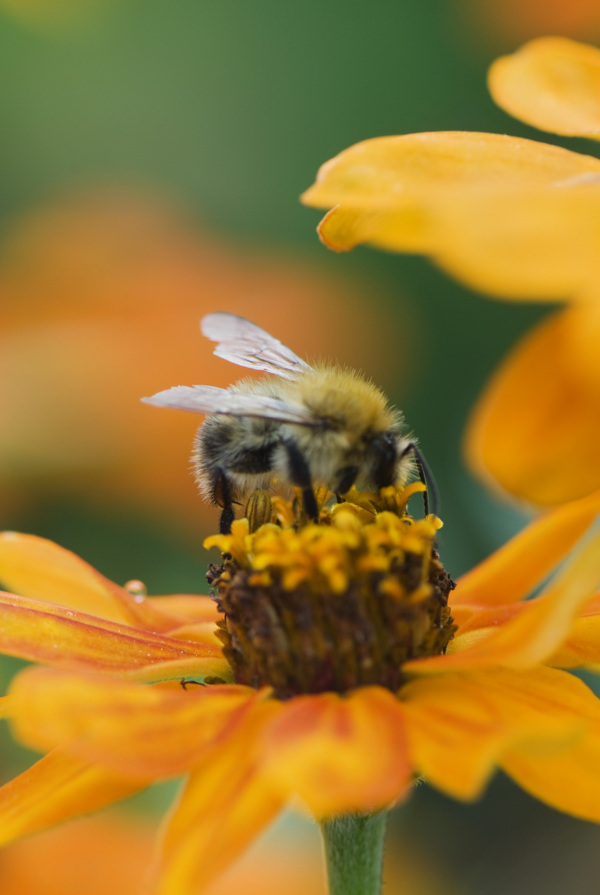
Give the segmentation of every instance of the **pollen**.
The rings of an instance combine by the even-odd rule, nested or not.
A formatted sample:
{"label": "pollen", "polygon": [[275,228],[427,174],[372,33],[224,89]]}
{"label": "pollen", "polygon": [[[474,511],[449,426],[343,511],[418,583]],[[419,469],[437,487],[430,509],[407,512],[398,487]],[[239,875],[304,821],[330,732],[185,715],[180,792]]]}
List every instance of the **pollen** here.
{"label": "pollen", "polygon": [[[407,500],[419,487],[411,486],[405,489],[387,489],[381,494],[350,493],[346,502],[321,508],[319,522],[289,524],[294,517],[293,502],[269,507],[269,521],[253,530],[247,518],[233,523],[231,534],[210,537],[204,546],[218,546],[223,553],[221,566],[211,566],[207,576],[222,615],[217,632],[237,683],[258,687],[271,686],[276,696],[283,699],[302,693],[345,692],[360,686],[378,684],[396,692],[404,681],[403,664],[410,659],[443,653],[455,631],[447,601],[454,584],[440,562],[434,543],[442,522],[433,515],[416,521],[406,511]],[[263,495],[256,499],[265,507]]]}

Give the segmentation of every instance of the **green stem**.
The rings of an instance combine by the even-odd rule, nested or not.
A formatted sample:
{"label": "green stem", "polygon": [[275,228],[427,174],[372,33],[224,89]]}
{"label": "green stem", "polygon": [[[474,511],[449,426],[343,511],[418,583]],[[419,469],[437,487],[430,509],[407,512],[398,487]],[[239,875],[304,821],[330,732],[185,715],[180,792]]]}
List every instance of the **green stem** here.
{"label": "green stem", "polygon": [[325,849],[330,895],[381,895],[383,854],[386,818],[386,812],[370,815],[347,815],[322,822],[321,829]]}

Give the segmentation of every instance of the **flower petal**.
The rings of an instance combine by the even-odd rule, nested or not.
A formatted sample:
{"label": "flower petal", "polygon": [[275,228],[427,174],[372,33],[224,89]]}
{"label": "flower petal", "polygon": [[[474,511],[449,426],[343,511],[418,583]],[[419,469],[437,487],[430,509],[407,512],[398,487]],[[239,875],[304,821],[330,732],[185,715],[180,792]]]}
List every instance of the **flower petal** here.
{"label": "flower petal", "polygon": [[76,555],[46,539],[14,532],[2,532],[0,536],[0,579],[7,588],[23,596],[44,600],[115,621],[124,621],[124,614],[112,597],[109,582]]}
{"label": "flower petal", "polygon": [[413,253],[422,253],[427,251],[431,244],[431,238],[427,216],[415,208],[401,210],[396,212],[377,209],[371,212],[363,208],[347,208],[343,206],[335,206],[321,221],[318,228],[319,237],[326,246],[335,251],[349,251],[363,243],[369,243],[394,251],[400,245],[403,251]]}
{"label": "flower petal", "polygon": [[[569,309],[543,322],[521,341],[498,369],[484,391],[472,415],[466,435],[466,451],[469,464],[480,476],[497,483],[509,493],[543,506],[565,502],[600,489],[600,390],[597,384],[578,375],[569,350],[568,339],[572,315]],[[573,308],[573,313],[580,315],[583,308]]]}
{"label": "flower petal", "polygon": [[181,623],[214,622],[220,617],[216,602],[212,597],[195,594],[172,594],[174,595],[154,596],[150,598],[153,607],[157,607],[170,618],[179,618]]}
{"label": "flower petal", "polygon": [[6,587],[20,595],[54,603],[113,621],[119,621],[156,631],[164,630],[181,623],[181,619],[174,617],[156,607],[141,595],[134,596],[104,577],[91,566],[71,552],[43,538],[14,532],[2,532],[0,536],[0,579]]}
{"label": "flower petal", "polygon": [[489,88],[494,100],[511,115],[543,130],[559,134],[600,139],[600,52],[597,48],[562,37],[542,37],[529,42],[513,55],[502,57],[494,62],[489,71]]}
{"label": "flower petal", "polygon": [[180,774],[198,762],[206,751],[214,745],[229,727],[247,712],[255,701],[263,698],[256,691],[237,686],[187,687],[186,691],[177,684],[148,686],[87,675],[74,675],[41,668],[29,668],[17,675],[10,690],[17,706],[11,710],[12,722],[16,737],[31,748],[44,751],[62,744],[80,759],[99,764],[123,775],[156,779]]}
{"label": "flower petal", "polygon": [[255,705],[240,724],[232,726],[202,766],[192,773],[165,830],[160,895],[197,895],[247,847],[259,833],[283,808],[284,798],[271,788],[257,759],[256,744],[263,726],[279,708],[275,701]]}
{"label": "flower petal", "polygon": [[543,749],[536,743],[525,743],[509,750],[502,759],[502,767],[521,787],[536,798],[557,809],[585,820],[600,822],[600,776],[597,771],[600,764],[600,729],[596,727],[575,744],[569,744],[568,748]]}
{"label": "flower petal", "polygon": [[508,188],[549,186],[559,181],[591,173],[600,173],[600,160],[544,143],[497,134],[469,132],[430,132],[370,139],[353,145],[320,167],[315,184],[302,195],[301,201],[308,205],[321,208],[331,208],[337,205],[354,210],[363,209],[371,215],[375,212],[392,212],[436,208],[436,197],[457,198],[462,195],[493,188],[504,190]]}
{"label": "flower petal", "polygon": [[66,669],[79,669],[114,674],[123,674],[145,680],[192,675],[210,675],[227,676],[230,668],[210,633],[204,643],[181,640],[118,624],[42,602],[0,593],[0,649],[8,654]]}
{"label": "flower petal", "polygon": [[20,895],[128,895],[149,895],[148,883],[149,871],[153,864],[154,854],[153,841],[155,832],[153,823],[130,810],[117,809],[74,820],[11,845],[2,852],[2,885],[4,892]]}
{"label": "flower petal", "polygon": [[445,271],[471,288],[496,297],[513,300],[557,300],[572,299],[597,282],[597,248],[600,241],[600,173],[595,165],[585,162],[588,170],[572,175],[567,173],[544,185],[533,183],[513,184],[508,176],[502,188],[465,190],[451,199],[441,194],[435,210],[439,235],[431,253],[433,260]]}
{"label": "flower petal", "polygon": [[525,673],[495,669],[415,680],[406,685],[401,692],[406,714],[410,753],[415,767],[435,786],[454,797],[467,800],[476,798],[481,792],[501,757],[509,746],[521,742],[569,744],[590,725],[597,724],[600,717],[600,702],[585,685],[571,675],[554,669],[539,668]]}
{"label": "flower petal", "polygon": [[70,818],[93,811],[126,797],[146,787],[150,781],[138,776],[134,781],[78,760],[71,755],[57,748],[47,755],[22,774],[0,788],[0,843],[4,845],[27,834],[38,831]]}
{"label": "flower petal", "polygon": [[499,628],[493,628],[488,632],[477,632],[479,636],[465,635],[464,639],[459,636],[452,641],[451,652],[445,655],[407,662],[405,668],[413,673],[424,673],[493,666],[518,669],[531,667],[550,658],[566,638],[579,611],[594,595],[600,582],[600,531],[594,531],[545,589],[539,597],[524,604],[520,612]]}
{"label": "flower petal", "polygon": [[452,607],[469,605],[491,607],[515,603],[525,598],[571,550],[600,513],[600,490],[582,499],[568,503],[539,517],[499,549],[458,580],[456,588],[452,595]]}
{"label": "flower petal", "polygon": [[349,249],[362,240],[389,250],[428,253],[446,271],[481,291],[504,298],[545,300],[571,297],[596,278],[600,226],[600,160],[542,143],[502,135],[464,132],[442,132],[378,138],[354,145],[321,167],[315,184],[301,197],[306,204],[332,209],[321,225],[321,239],[337,250]]}
{"label": "flower petal", "polygon": [[600,594],[597,594],[593,600],[586,606],[579,618],[576,619],[567,637],[550,659],[550,664],[556,667],[568,668],[581,667],[600,672]]}
{"label": "flower petal", "polygon": [[367,812],[387,806],[406,793],[411,781],[411,769],[408,759],[403,708],[392,693],[378,686],[357,689],[344,697],[330,693],[297,697],[289,701],[265,730],[261,748],[270,778],[284,795],[299,794],[317,819],[351,812]]}

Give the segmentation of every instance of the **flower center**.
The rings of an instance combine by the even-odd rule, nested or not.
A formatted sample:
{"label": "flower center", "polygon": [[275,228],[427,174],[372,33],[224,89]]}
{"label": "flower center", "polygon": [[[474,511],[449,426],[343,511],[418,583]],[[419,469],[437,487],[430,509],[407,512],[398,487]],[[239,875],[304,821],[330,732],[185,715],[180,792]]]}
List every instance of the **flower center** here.
{"label": "flower center", "polygon": [[[359,503],[349,502],[321,510],[320,521],[292,527],[267,522],[251,533],[247,518],[234,523],[231,535],[210,538],[206,545],[218,544],[224,553],[222,565],[209,568],[208,578],[223,616],[218,625],[225,655],[231,665],[236,682],[258,688],[269,685],[282,700],[301,693],[344,692],[360,686],[378,684],[396,692],[404,680],[402,667],[406,660],[443,653],[455,631],[447,601],[454,584],[441,564],[434,546],[436,532],[441,523],[434,517],[414,521],[405,511],[408,490],[386,489],[385,504],[392,509],[382,510],[378,495],[353,495]],[[289,518],[289,504],[276,514]],[[257,506],[249,505],[247,514],[251,519]]]}

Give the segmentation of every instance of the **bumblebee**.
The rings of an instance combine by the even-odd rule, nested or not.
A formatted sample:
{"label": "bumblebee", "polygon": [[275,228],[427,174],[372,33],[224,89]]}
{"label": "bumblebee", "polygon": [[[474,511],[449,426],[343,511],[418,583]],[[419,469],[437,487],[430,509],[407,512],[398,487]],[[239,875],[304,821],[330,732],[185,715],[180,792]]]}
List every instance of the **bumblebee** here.
{"label": "bumblebee", "polygon": [[[268,487],[276,479],[301,488],[305,513],[314,520],[319,516],[313,483],[324,484],[341,499],[353,485],[370,490],[405,483],[416,466],[420,478],[435,496],[432,476],[412,436],[406,430],[402,413],[390,405],[382,391],[356,371],[327,364],[309,365],[273,336],[242,317],[222,312],[205,316],[200,324],[204,335],[218,343],[213,354],[243,367],[272,375],[260,379],[243,379],[226,389],[205,385],[173,387],[142,400],[149,404],[207,414],[195,437],[193,460],[197,479],[202,495],[221,508],[220,533],[229,533],[234,516],[234,505],[253,489]],[[430,511],[425,493],[425,512]]]}

